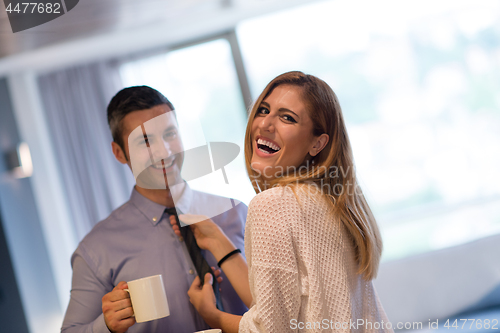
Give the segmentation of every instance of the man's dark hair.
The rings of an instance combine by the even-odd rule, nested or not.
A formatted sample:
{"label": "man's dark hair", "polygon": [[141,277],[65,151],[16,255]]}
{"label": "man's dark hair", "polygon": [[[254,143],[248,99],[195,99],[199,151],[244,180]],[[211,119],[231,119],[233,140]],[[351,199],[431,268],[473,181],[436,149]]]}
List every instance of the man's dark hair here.
{"label": "man's dark hair", "polygon": [[120,90],[111,100],[107,108],[107,114],[108,122],[114,142],[118,144],[126,155],[124,142],[122,137],[123,131],[121,122],[124,117],[131,112],[153,108],[153,107],[166,104],[171,110],[174,110],[172,103],[162,94],[158,91],[148,86],[134,86]]}

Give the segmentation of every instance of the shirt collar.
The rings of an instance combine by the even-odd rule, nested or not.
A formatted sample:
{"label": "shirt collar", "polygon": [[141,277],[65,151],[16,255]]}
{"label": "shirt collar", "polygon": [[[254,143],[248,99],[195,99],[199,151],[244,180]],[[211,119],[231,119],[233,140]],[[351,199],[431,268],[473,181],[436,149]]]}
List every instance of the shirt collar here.
{"label": "shirt collar", "polygon": [[[155,227],[159,223],[163,215],[164,211],[166,207],[160,204],[154,202],[145,197],[137,191],[134,186],[131,194],[130,201]],[[191,205],[193,193],[191,189],[187,183],[185,183],[185,187],[180,197],[176,203],[176,207],[179,213],[185,213],[189,212]]]}

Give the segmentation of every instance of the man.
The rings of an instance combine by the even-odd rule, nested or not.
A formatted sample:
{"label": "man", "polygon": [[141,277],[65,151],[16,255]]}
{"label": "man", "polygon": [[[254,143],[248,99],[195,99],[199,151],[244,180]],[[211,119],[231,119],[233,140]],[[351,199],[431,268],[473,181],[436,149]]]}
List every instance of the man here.
{"label": "man", "polygon": [[[183,146],[180,138],[174,109],[171,103],[159,92],[149,87],[142,86],[123,89],[114,96],[108,107],[108,120],[113,137],[112,150],[118,162],[129,165],[137,181],[129,201],[111,213],[109,217],[97,224],[79,245],[72,257],[73,276],[71,297],[61,331],[66,333],[73,332],[157,332],[190,333],[209,328],[189,302],[187,292],[197,273],[185,241],[174,233],[169,222],[169,213],[164,210],[175,206],[179,213],[202,214],[206,211],[226,207],[229,199],[192,190],[181,178],[180,173],[183,162]],[[162,273],[170,311],[169,317],[143,323],[135,323],[125,282]],[[228,235],[237,248],[244,250],[243,236],[247,207],[239,203],[219,210],[221,214],[211,217]],[[227,312],[241,315],[247,310],[228,281],[224,279],[219,285],[222,304]],[[216,266],[216,260],[208,251],[203,254],[210,266]]]}

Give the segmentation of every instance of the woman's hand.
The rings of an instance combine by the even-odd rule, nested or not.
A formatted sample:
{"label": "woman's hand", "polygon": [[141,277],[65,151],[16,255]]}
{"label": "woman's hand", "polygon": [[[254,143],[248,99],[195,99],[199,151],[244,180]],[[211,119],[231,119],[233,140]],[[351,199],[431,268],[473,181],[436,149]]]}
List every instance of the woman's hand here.
{"label": "woman's hand", "polygon": [[[222,284],[223,278],[221,275],[222,272],[221,269],[216,269],[215,267],[211,266],[211,268],[215,276],[217,281],[220,285],[221,282]],[[221,290],[221,288],[218,289]]]}
{"label": "woman's hand", "polygon": [[[235,249],[235,247],[219,226],[210,219],[206,219],[206,220],[192,224],[189,226],[193,232],[198,246],[202,249],[209,250],[217,260],[219,260],[228,253]],[[176,221],[175,216],[170,216],[170,222],[176,235],[180,237],[181,235],[180,229]]]}
{"label": "woman's hand", "polygon": [[216,307],[216,301],[212,286],[213,279],[211,274],[207,273],[204,278],[205,280],[203,286],[200,285],[200,280],[197,275],[189,289],[188,294],[190,301],[203,318],[207,324],[212,327],[219,327],[219,318],[220,311]]}

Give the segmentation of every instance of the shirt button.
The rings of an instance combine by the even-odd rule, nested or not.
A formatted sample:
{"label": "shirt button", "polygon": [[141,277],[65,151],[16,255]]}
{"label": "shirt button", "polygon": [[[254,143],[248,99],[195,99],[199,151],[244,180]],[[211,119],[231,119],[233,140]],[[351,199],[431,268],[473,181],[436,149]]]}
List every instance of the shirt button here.
{"label": "shirt button", "polygon": [[193,275],[194,273],[194,272],[191,268],[189,271],[189,274]]}
{"label": "shirt button", "polygon": [[153,217],[152,220],[154,222],[158,221],[157,220],[157,217]]}

